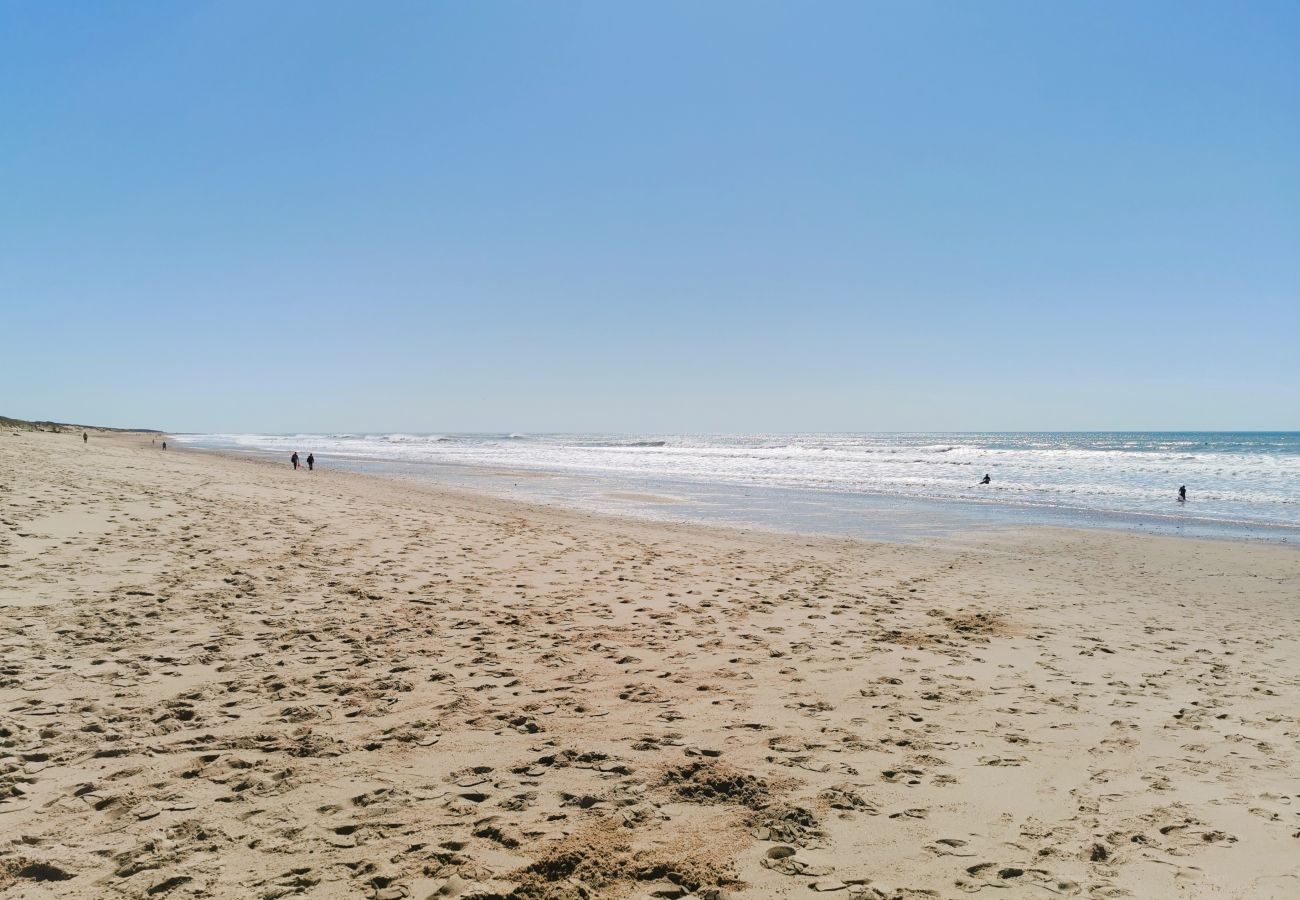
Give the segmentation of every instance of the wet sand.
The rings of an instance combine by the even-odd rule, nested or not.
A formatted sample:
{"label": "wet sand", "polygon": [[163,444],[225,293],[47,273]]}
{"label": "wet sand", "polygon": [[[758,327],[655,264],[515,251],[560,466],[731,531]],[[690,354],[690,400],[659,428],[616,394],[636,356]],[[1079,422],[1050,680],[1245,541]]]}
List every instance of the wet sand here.
{"label": "wet sand", "polygon": [[1290,547],[1047,528],[921,545],[872,544],[606,518],[357,475],[153,447],[148,437],[0,432],[0,897],[523,897],[908,897],[1015,896],[1283,898],[1300,897],[1300,551]]}

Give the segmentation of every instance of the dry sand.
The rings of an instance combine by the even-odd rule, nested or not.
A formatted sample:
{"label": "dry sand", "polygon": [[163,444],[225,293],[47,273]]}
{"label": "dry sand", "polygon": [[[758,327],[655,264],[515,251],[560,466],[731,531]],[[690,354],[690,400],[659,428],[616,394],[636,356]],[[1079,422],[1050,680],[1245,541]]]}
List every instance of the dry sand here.
{"label": "dry sand", "polygon": [[1045,529],[944,545],[890,546],[651,524],[544,509],[369,477],[154,448],[146,437],[0,433],[0,897],[524,897],[810,897],[823,890],[842,897],[1300,897],[1300,553],[1289,547]]}

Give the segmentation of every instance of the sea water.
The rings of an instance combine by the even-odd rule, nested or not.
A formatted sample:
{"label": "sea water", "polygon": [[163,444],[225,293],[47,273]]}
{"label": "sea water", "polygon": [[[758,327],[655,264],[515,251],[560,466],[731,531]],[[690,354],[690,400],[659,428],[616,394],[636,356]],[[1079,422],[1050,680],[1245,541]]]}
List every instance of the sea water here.
{"label": "sea water", "polygon": [[[799,531],[877,537],[943,533],[995,525],[1036,523],[1130,528],[1170,533],[1251,536],[1300,542],[1300,432],[959,433],[660,435],[558,434],[210,434],[177,436],[177,441],[197,447],[266,455],[313,452],[322,465],[365,471],[380,471],[610,512],[631,512],[664,518],[715,521]],[[1177,502],[1177,489],[1187,486],[1187,503]]]}

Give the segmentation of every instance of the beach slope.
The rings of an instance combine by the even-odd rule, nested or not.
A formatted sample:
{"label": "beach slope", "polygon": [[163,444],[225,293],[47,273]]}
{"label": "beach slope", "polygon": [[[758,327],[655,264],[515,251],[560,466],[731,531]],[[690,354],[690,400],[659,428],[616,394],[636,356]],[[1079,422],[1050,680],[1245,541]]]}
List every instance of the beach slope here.
{"label": "beach slope", "polygon": [[1300,556],[1292,547],[1046,529],[993,535],[942,545],[878,545],[600,518],[350,474],[157,448],[147,436],[0,432],[0,897],[524,897],[905,897],[1013,896],[1295,898],[1300,890]]}

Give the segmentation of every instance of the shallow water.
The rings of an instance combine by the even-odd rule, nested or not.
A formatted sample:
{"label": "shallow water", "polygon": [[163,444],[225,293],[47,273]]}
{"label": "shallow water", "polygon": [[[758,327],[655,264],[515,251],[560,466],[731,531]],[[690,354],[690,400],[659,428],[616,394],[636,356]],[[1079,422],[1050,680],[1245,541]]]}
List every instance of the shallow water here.
{"label": "shallow water", "polygon": [[[766,435],[681,435],[257,434],[183,435],[176,440],[196,447],[272,455],[314,452],[323,465],[394,474],[601,511],[771,528],[777,530],[891,539],[1037,524],[1121,528],[1175,534],[1300,540],[1300,433],[1130,433]],[[1177,487],[1188,486],[1188,503],[1177,503]],[[977,484],[986,472],[992,484]]]}

